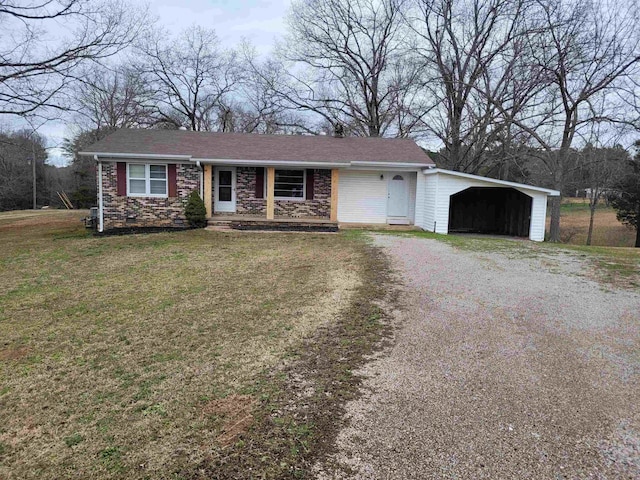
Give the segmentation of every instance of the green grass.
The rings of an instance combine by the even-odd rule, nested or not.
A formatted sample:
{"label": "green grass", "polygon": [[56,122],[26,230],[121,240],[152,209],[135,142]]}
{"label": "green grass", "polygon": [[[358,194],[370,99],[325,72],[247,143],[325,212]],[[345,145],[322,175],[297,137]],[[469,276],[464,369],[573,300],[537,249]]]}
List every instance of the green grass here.
{"label": "green grass", "polygon": [[[313,454],[309,446],[329,430],[330,422],[302,422],[295,417],[295,403],[285,412],[282,405],[293,398],[287,376],[278,377],[283,360],[292,365],[309,355],[333,355],[325,337],[346,336],[368,338],[361,348],[353,338],[348,347],[355,353],[368,350],[380,334],[379,324],[362,322],[338,335],[331,328],[369,318],[367,309],[381,292],[374,277],[366,277],[365,271],[380,271],[361,239],[349,235],[269,234],[196,231],[96,238],[88,235],[79,221],[79,212],[0,213],[0,332],[0,478],[191,478],[200,469],[215,471],[215,478],[233,478],[239,461],[252,464],[252,475],[278,477]],[[251,421],[229,435],[224,423],[236,413],[205,414],[209,405],[248,395]],[[320,374],[329,388],[353,389],[352,383],[344,384],[334,378],[337,374],[329,363],[324,369],[303,368],[310,382]],[[281,411],[282,426],[270,423],[272,411]],[[315,412],[321,419],[326,405],[318,400]],[[335,358],[347,355],[337,343]],[[288,465],[280,468],[276,456]],[[233,448],[223,445],[230,437]]]}

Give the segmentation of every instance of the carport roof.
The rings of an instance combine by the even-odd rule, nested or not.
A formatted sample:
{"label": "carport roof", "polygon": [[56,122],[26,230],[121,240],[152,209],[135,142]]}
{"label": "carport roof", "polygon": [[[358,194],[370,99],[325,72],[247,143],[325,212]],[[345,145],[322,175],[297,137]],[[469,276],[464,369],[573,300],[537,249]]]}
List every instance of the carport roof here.
{"label": "carport roof", "polygon": [[530,185],[507,181],[490,178],[466,173],[443,169],[437,168],[431,168],[423,170],[424,175],[442,174],[471,179],[491,184],[524,189],[545,193],[549,196],[560,196],[560,191]]}

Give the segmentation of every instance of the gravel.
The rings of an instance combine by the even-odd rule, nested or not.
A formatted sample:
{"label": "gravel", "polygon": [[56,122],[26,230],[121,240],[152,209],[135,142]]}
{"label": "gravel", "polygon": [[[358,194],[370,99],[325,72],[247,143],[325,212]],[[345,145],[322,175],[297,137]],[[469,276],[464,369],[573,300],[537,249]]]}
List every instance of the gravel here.
{"label": "gravel", "polygon": [[358,373],[364,377],[362,397],[346,405],[348,426],[337,437],[338,454],[317,466],[317,478],[395,479],[466,478],[514,479],[640,478],[640,312],[640,292],[608,289],[580,274],[588,268],[586,260],[569,254],[520,256],[460,251],[438,241],[412,237],[376,235],[373,240],[391,256],[401,287],[400,310],[394,315],[397,326],[393,345],[376,356]]}

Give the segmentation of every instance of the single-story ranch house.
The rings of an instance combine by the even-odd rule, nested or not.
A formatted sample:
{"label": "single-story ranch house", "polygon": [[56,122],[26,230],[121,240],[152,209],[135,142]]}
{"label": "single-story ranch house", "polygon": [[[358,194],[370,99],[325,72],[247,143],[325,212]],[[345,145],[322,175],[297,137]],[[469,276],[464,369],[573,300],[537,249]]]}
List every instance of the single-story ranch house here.
{"label": "single-story ranch house", "polygon": [[158,130],[122,129],[89,147],[82,155],[92,156],[97,161],[98,183],[98,230],[143,227],[181,227],[186,225],[184,210],[187,197],[194,190],[199,191],[205,203],[208,217],[260,219],[266,222],[291,219],[323,219],[334,224],[408,224],[439,233],[458,232],[477,232],[527,237],[536,241],[544,240],[547,196],[559,195],[557,191],[435,168],[434,163],[412,139],[399,139],[294,135],[271,135]]}

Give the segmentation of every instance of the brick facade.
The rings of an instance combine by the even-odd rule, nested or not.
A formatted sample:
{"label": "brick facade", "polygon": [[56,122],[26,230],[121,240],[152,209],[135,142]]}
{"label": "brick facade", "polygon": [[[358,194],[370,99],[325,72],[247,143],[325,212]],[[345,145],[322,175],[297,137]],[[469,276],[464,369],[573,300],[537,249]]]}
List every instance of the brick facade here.
{"label": "brick facade", "polygon": [[[258,215],[262,215],[266,216],[266,188],[265,191],[265,198],[260,199],[255,197],[256,191],[256,168],[252,167],[238,167],[236,171],[236,214]],[[265,176],[266,178],[266,169]]]}
{"label": "brick facade", "polygon": [[102,169],[103,207],[104,229],[146,227],[186,227],[187,223],[184,213],[188,195],[194,190],[200,190],[200,170],[196,165],[182,164],[177,164],[176,168],[177,188],[177,196],[166,198],[117,196],[117,181],[116,162],[102,162]]}
{"label": "brick facade", "polygon": [[[312,217],[329,218],[330,214],[331,180],[331,171],[327,169],[315,169],[314,174],[314,196],[312,200],[274,200],[274,216],[297,217]],[[266,216],[266,187],[264,191],[265,198],[260,199],[255,197],[256,189],[256,169],[252,167],[238,167],[236,174],[236,214],[241,214]]]}

